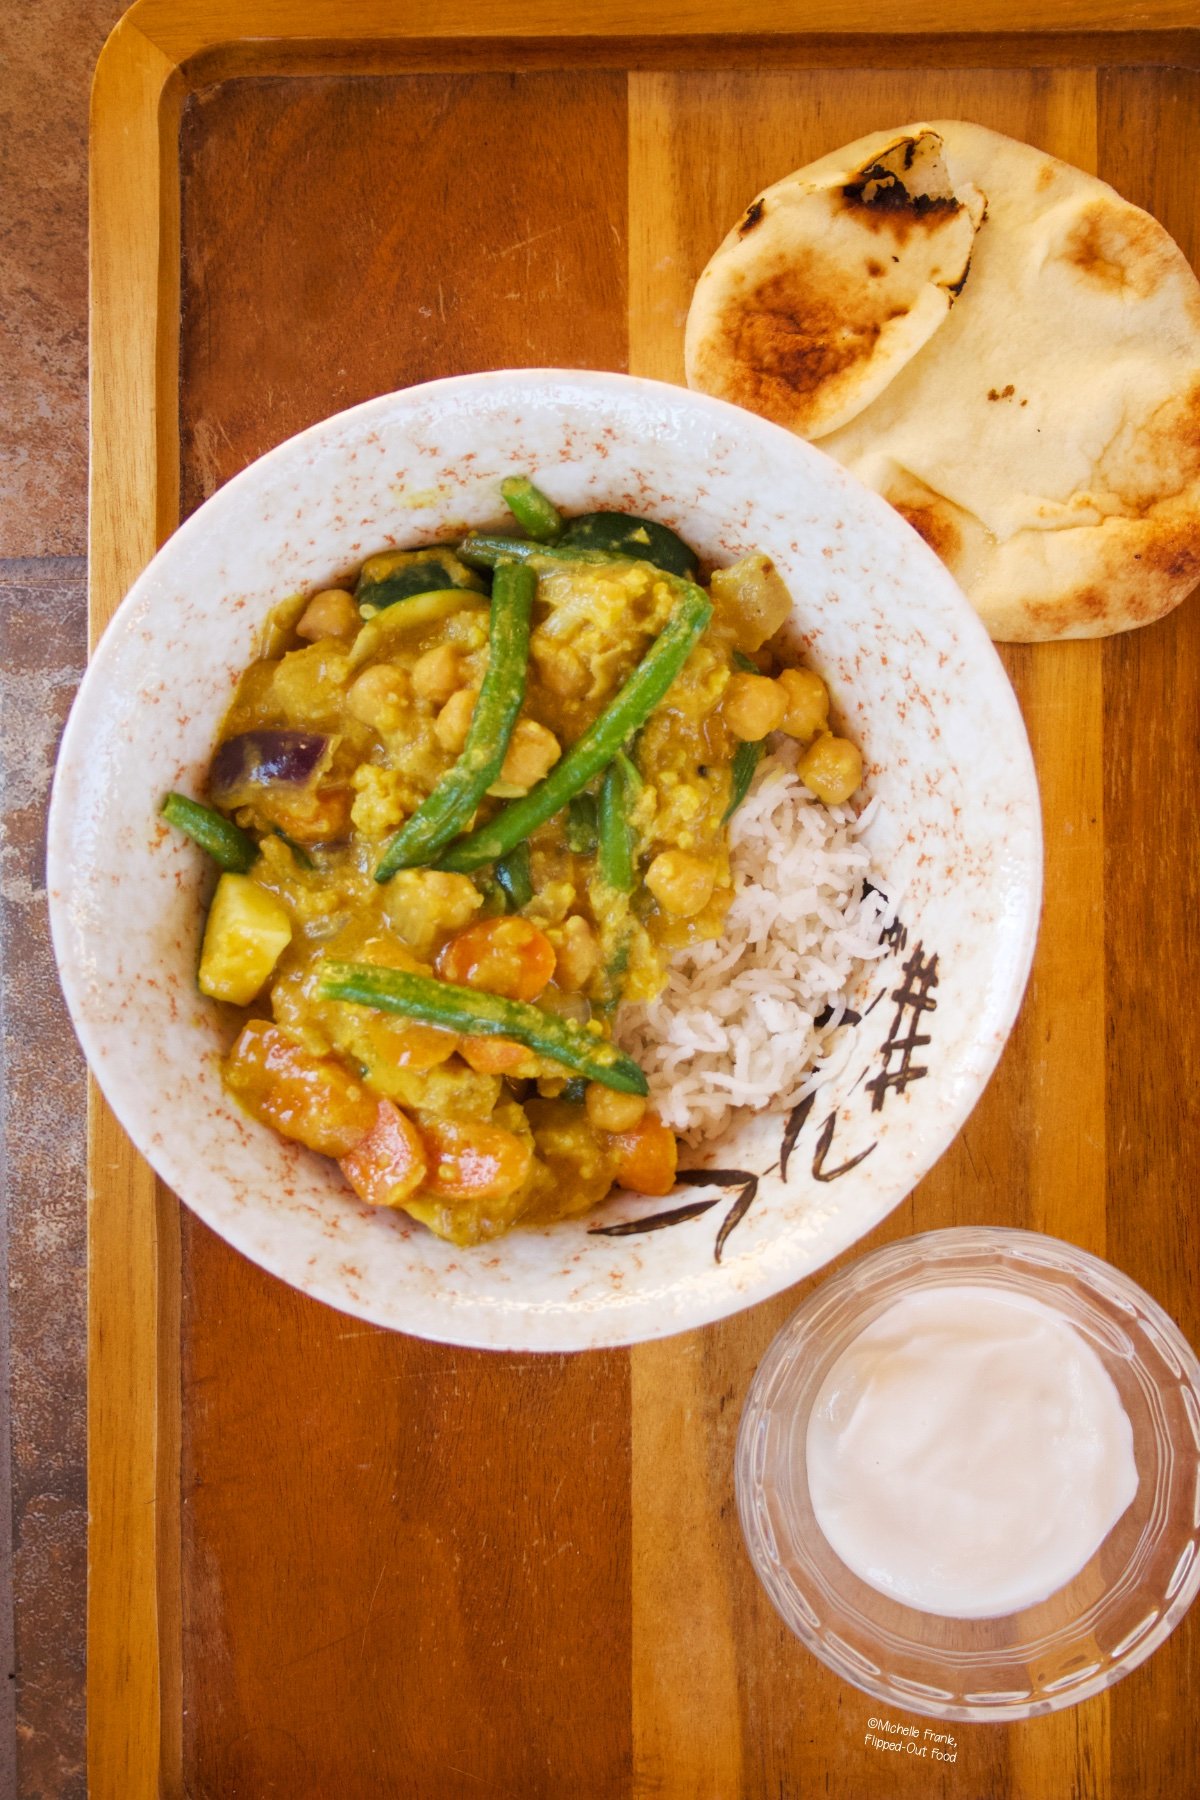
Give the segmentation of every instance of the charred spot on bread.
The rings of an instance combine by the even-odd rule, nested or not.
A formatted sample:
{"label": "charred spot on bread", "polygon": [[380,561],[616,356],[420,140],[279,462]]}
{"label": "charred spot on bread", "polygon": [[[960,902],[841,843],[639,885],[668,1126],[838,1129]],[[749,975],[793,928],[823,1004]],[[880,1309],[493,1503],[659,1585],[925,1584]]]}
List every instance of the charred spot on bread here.
{"label": "charred spot on bread", "polygon": [[889,228],[895,237],[906,238],[913,229],[935,230],[954,218],[962,209],[962,204],[952,191],[941,156],[942,140],[934,132],[923,132],[914,137],[902,139],[884,149],[838,190],[842,205],[862,215],[873,229]]}
{"label": "charred spot on bread", "polygon": [[942,561],[949,563],[961,548],[962,540],[957,527],[945,512],[932,506],[915,503],[900,503],[893,501],[894,508],[918,534]]}
{"label": "charred spot on bread", "polygon": [[765,203],[761,197],[754,200],[746,211],[737,227],[738,237],[744,237],[760,223],[765,213]]}
{"label": "charred spot on bread", "polygon": [[1140,299],[1151,297],[1170,273],[1174,260],[1174,245],[1156,221],[1134,209],[1120,204],[1114,207],[1101,198],[1081,212],[1063,245],[1062,259],[1085,276],[1116,293]]}
{"label": "charred spot on bread", "polygon": [[946,285],[946,290],[954,300],[961,295],[967,281],[971,267],[971,256],[969,255],[961,275],[957,280]]}

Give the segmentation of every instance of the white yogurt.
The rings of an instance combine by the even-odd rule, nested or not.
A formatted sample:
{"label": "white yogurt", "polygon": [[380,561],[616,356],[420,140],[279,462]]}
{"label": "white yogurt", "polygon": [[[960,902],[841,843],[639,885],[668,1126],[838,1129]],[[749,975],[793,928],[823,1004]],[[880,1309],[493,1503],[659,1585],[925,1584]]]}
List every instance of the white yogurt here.
{"label": "white yogurt", "polygon": [[983,1286],[929,1288],[898,1299],[841,1354],[818,1394],[807,1432],[807,1473],[817,1524],[839,1557],[870,1586],[922,1611],[958,1618],[1002,1616],[1039,1602],[1069,1582],[1086,1564],[1134,1498],[1137,1482],[1131,1423],[1098,1354],[1068,1321],[1040,1301]]}

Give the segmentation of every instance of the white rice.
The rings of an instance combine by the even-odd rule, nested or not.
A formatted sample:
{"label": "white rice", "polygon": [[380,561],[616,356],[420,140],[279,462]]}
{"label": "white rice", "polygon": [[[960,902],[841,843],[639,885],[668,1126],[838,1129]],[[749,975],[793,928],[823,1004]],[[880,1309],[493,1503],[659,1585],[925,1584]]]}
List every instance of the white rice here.
{"label": "white rice", "polygon": [[[845,1009],[844,996],[862,961],[882,956],[881,930],[892,917],[892,904],[881,891],[863,889],[872,873],[870,855],[860,839],[876,803],[857,816],[849,806],[828,807],[814,799],[795,773],[796,747],[789,745],[764,757],[751,790],[730,824],[734,896],[721,939],[690,948],[674,957],[664,991],[654,1003],[621,1009],[616,1037],[647,1073],[653,1103],[665,1122],[692,1144],[717,1136],[738,1109],[785,1110],[798,1102],[822,1077],[819,1067]],[[833,1010],[820,1029],[814,1023],[828,1008]]]}

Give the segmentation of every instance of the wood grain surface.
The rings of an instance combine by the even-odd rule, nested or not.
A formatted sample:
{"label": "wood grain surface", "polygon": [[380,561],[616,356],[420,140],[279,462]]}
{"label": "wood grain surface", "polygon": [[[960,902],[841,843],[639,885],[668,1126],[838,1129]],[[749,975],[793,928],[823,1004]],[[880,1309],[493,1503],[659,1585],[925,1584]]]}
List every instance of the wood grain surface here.
{"label": "wood grain surface", "polygon": [[[731,1449],[752,1370],[811,1283],[719,1326],[628,1352],[532,1359],[458,1351],[380,1332],[322,1308],[259,1272],[183,1213],[179,1270],[162,1268],[163,1248],[131,1231],[133,1273],[154,1280],[161,1409],[179,1353],[182,1536],[173,1561],[169,1496],[159,1496],[157,1617],[166,1650],[159,1763],[164,1791],[200,1799],[471,1795],[723,1800],[736,1796],[953,1796],[963,1800],[1133,1800],[1200,1789],[1200,1728],[1193,1702],[1200,1632],[1192,1619],[1108,1697],[1019,1727],[956,1726],[953,1765],[881,1756],[863,1742],[879,1707],[814,1661],[779,1623],[745,1560],[733,1505]],[[713,247],[758,187],[872,126],[939,114],[970,117],[1095,170],[1163,219],[1195,261],[1200,130],[1196,73],[1070,53],[1021,69],[1008,52],[947,67],[879,40],[850,68],[841,50],[795,40],[779,66],[716,68],[700,53],[627,71],[564,53],[565,67],[246,77],[203,88],[185,101],[179,145],[182,307],[163,328],[179,350],[178,451],[169,408],[147,477],[162,502],[190,508],[259,453],[327,412],[416,379],[501,365],[595,366],[682,380],[681,330],[693,281]],[[1200,1342],[1199,1247],[1193,1209],[1200,1159],[1188,1074],[1200,1065],[1194,788],[1200,771],[1200,616],[1192,602],[1152,629],[1099,643],[1015,648],[1004,653],[1034,744],[1046,819],[1046,908],[1031,988],[1000,1067],[963,1132],[915,1193],[853,1255],[921,1228],[980,1222],[1044,1229],[1107,1256],[1142,1282]],[[162,242],[144,243],[134,307],[168,292],[161,261],[176,225],[167,212]],[[159,1485],[174,1453],[157,1413],[138,1464]],[[104,1586],[104,1541],[92,1549],[102,1629],[116,1629],[119,1598]],[[95,1795],[147,1793],[111,1762]],[[128,396],[153,370],[98,370]],[[178,1334],[162,1341],[180,1269]],[[92,1422],[111,1461],[112,1416]],[[129,483],[113,456],[100,481]],[[130,570],[147,547],[120,542]]]}

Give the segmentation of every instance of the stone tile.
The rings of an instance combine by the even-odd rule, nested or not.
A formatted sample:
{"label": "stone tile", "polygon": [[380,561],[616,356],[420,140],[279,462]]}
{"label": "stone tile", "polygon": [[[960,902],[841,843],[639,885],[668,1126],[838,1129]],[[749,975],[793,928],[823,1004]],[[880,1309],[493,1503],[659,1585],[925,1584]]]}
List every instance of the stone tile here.
{"label": "stone tile", "polygon": [[0,561],[0,852],[0,1054],[4,1101],[0,1147],[7,1179],[8,1343],[12,1379],[11,1460],[17,1794],[24,1800],[83,1800],[86,1525],[85,1412],[86,1349],[85,1070],[59,991],[49,940],[44,877],[45,812],[57,743],[82,668],[85,650],[85,580],[82,559]]}
{"label": "stone tile", "polygon": [[35,0],[0,7],[0,291],[5,296],[0,312],[0,557],[82,552],[85,540],[87,421],[87,121],[90,80],[103,41],[124,10],[123,0]]}

